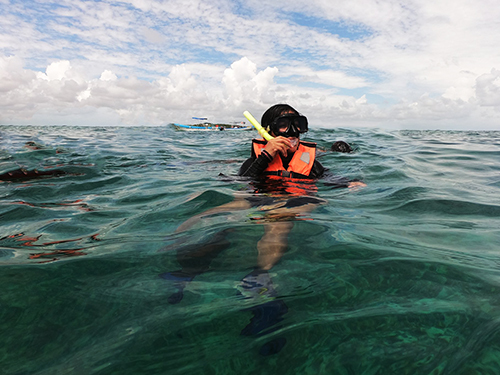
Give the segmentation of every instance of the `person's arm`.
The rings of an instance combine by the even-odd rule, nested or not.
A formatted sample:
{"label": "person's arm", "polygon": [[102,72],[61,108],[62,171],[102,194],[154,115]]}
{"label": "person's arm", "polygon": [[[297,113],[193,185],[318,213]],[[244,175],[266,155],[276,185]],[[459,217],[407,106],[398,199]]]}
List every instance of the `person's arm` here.
{"label": "person's arm", "polygon": [[325,177],[324,184],[333,188],[357,188],[366,186],[367,185],[363,182],[358,180],[351,180],[346,177],[338,176],[336,176],[330,173],[326,173],[328,174]]}
{"label": "person's arm", "polygon": [[257,177],[261,175],[268,166],[272,160],[264,152],[257,158],[252,157],[246,160],[240,168],[238,175],[248,177]]}
{"label": "person's arm", "polygon": [[234,201],[212,208],[207,210],[190,218],[185,221],[176,229],[175,233],[183,232],[189,229],[199,222],[199,221],[208,216],[219,213],[236,211],[239,210],[248,209],[250,206],[249,202],[245,199],[236,197]]}

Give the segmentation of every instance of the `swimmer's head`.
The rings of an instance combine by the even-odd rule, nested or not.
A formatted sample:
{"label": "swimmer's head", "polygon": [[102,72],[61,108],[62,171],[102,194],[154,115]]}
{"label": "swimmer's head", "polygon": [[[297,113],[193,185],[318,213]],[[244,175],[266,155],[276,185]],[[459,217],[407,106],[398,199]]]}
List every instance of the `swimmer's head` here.
{"label": "swimmer's head", "polygon": [[291,115],[300,115],[294,108],[287,104],[276,104],[268,109],[262,116],[261,120],[261,124],[267,131],[271,131],[270,126],[273,121],[279,117],[290,114]]}
{"label": "swimmer's head", "polygon": [[352,153],[353,151],[352,147],[347,143],[343,141],[337,141],[333,143],[331,147],[331,151],[345,153]]}
{"label": "swimmer's head", "polygon": [[301,134],[308,131],[308,122],[306,117],[299,114],[299,112],[289,105],[285,104],[277,104],[270,108],[263,114],[261,122],[263,127],[273,136],[282,136],[290,139],[293,143],[298,142]]}

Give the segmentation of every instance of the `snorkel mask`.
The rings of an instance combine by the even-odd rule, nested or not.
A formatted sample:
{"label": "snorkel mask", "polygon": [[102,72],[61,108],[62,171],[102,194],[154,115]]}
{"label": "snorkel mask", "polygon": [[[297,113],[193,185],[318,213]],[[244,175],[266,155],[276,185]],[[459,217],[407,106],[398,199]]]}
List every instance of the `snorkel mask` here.
{"label": "snorkel mask", "polygon": [[298,138],[300,134],[304,133],[308,131],[308,122],[306,116],[291,114],[286,114],[288,115],[281,116],[275,119],[270,125],[270,130],[277,136],[289,137],[293,137]]}

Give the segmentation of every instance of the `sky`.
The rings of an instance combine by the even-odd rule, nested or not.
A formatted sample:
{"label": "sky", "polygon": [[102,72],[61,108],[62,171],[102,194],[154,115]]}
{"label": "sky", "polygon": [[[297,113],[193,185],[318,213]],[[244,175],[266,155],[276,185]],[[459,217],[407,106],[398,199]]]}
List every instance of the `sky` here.
{"label": "sky", "polygon": [[248,110],[258,119],[272,104],[287,103],[308,117],[310,125],[323,128],[346,127],[367,127],[413,129],[500,130],[500,6],[497,0],[204,0],[57,0],[0,0],[0,124],[67,125],[164,125],[171,122],[192,123],[191,118],[206,116],[212,122],[245,121],[242,112]]}

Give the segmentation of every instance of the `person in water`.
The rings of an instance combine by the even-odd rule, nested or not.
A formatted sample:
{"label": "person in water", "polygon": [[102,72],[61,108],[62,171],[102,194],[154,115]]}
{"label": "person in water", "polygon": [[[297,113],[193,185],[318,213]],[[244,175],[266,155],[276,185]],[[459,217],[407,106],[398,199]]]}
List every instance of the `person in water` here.
{"label": "person in water", "polygon": [[[270,108],[263,114],[261,124],[274,138],[268,141],[261,139],[254,139],[251,157],[244,162],[239,171],[240,176],[256,177],[269,176],[278,176],[298,179],[313,180],[323,177],[326,170],[316,158],[316,143],[301,141],[300,136],[308,131],[308,119],[292,107],[286,104],[277,104]],[[335,141],[330,148],[333,152],[352,153],[353,149],[349,144],[343,141]],[[346,187],[366,186],[360,181],[348,181]]]}
{"label": "person in water", "polygon": [[244,162],[239,171],[239,176],[258,177],[264,175],[303,179],[316,179],[323,176],[325,169],[315,158],[316,154],[316,144],[309,142],[300,141],[300,135],[308,132],[308,122],[306,117],[301,115],[291,106],[284,104],[279,104],[270,108],[263,114],[261,124],[274,138],[268,141],[261,139],[253,139],[252,156]]}
{"label": "person in water", "polygon": [[[268,141],[261,139],[253,139],[251,155],[240,167],[238,175],[250,178],[255,193],[236,197],[232,202],[210,209],[188,219],[177,228],[176,233],[187,231],[201,220],[215,214],[245,209],[256,208],[259,215],[252,218],[253,222],[264,225],[264,234],[257,243],[258,256],[254,269],[242,279],[238,289],[245,298],[259,298],[266,296],[275,299],[277,295],[268,271],[277,264],[284,254],[288,246],[288,236],[296,221],[305,219],[302,217],[326,201],[315,196],[316,190],[315,181],[324,176],[326,170],[316,158],[316,143],[301,141],[300,136],[308,131],[308,119],[288,104],[279,104],[270,108],[263,114],[261,124],[274,138]],[[175,281],[178,289],[169,299],[170,304],[182,301],[184,287],[195,277],[209,270],[211,261],[222,251],[230,245],[226,235],[236,229],[226,229],[214,235],[211,240],[201,245],[188,245],[177,250],[177,260],[183,269],[166,273],[161,277]],[[259,336],[277,329],[279,323],[288,309],[283,300],[274,299],[248,309],[254,314],[250,324],[243,329],[241,334],[248,336]],[[283,337],[266,343],[261,349],[261,355],[277,353],[286,344]],[[362,182],[343,179],[338,185],[344,187],[365,186]]]}
{"label": "person in water", "polygon": [[[262,116],[261,124],[274,138],[268,141],[261,139],[252,140],[251,156],[240,166],[238,176],[250,177],[256,194],[238,196],[231,202],[205,211],[188,219],[177,228],[176,233],[184,232],[203,219],[212,215],[255,207],[263,215],[252,219],[257,223],[264,225],[264,235],[257,243],[258,256],[255,274],[267,272],[280,260],[288,245],[288,235],[294,223],[319,205],[324,204],[324,200],[315,196],[316,188],[315,181],[324,176],[326,170],[316,158],[316,143],[301,141],[300,136],[308,131],[308,119],[288,104],[277,104],[268,109]],[[186,252],[187,258],[178,262],[187,266],[176,273],[189,280],[206,271],[207,266],[194,269],[190,257]],[[333,182],[327,183],[329,186],[354,188],[366,186],[363,182],[350,180],[343,178],[335,178]],[[214,249],[221,247],[209,245],[206,259],[213,259]],[[198,260],[203,259],[198,248]]]}
{"label": "person in water", "polygon": [[343,141],[337,141],[333,143],[331,147],[331,151],[343,153],[352,153],[353,151],[352,147],[347,143]]}
{"label": "person in water", "polygon": [[[264,235],[257,243],[258,255],[257,272],[268,271],[280,260],[288,245],[288,235],[293,226],[295,220],[308,213],[321,204],[326,202],[322,199],[314,196],[316,189],[314,182],[324,176],[326,170],[316,158],[316,143],[301,141],[300,136],[308,131],[308,119],[288,104],[277,104],[268,109],[262,116],[261,124],[274,138],[268,141],[261,139],[253,139],[251,155],[240,167],[238,175],[251,178],[256,193],[265,193],[236,199],[229,203],[205,211],[187,220],[177,228],[176,233],[187,230],[204,218],[216,214],[257,207],[264,215],[254,220],[264,225]],[[366,185],[358,181],[350,181],[344,178],[337,178],[331,185],[335,187],[357,187]]]}

